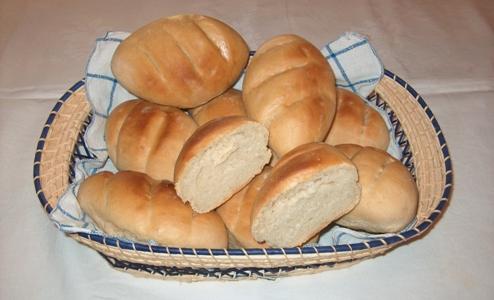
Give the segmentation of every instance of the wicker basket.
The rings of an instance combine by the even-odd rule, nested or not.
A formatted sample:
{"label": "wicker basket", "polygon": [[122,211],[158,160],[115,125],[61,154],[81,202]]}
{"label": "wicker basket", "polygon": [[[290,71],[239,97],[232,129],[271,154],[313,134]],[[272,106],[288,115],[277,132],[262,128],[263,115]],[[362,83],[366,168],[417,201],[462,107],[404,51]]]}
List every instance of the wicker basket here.
{"label": "wicker basket", "polygon": [[[443,135],[438,123],[422,97],[401,78],[386,70],[383,78],[368,100],[384,109],[388,114],[392,123],[396,137],[403,155],[402,161],[415,177],[419,191],[419,206],[416,227],[385,238],[362,243],[309,247],[254,249],[199,249],[164,247],[126,241],[97,234],[76,233],[69,236],[99,252],[113,267],[138,275],[187,280],[223,279],[230,280],[249,278],[261,278],[272,279],[284,276],[313,273],[337,267],[346,266],[384,253],[404,243],[420,236],[435,223],[447,205],[452,186],[452,172],[450,155]],[[84,81],[80,81],[67,91],[56,104],[49,116],[38,143],[34,163],[34,181],[36,192],[45,211],[49,214],[56,205],[59,198],[73,179],[75,160],[93,157],[83,142],[82,135],[92,116],[90,106],[85,97]]]}

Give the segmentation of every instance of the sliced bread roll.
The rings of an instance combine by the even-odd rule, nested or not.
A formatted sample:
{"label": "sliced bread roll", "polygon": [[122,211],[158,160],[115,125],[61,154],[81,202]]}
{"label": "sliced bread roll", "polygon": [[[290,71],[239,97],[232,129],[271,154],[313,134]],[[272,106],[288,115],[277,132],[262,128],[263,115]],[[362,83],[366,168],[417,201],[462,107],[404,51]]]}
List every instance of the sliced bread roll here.
{"label": "sliced bread roll", "polygon": [[329,145],[350,144],[355,144],[363,146],[369,146],[385,150],[389,147],[389,136],[388,129],[384,120],[380,114],[374,109],[368,105],[356,94],[338,87],[337,92],[337,108],[334,120],[326,140]]}
{"label": "sliced bread roll", "polygon": [[271,245],[279,247],[288,247],[299,246],[318,233],[329,224],[348,212],[356,206],[360,198],[360,189],[357,171],[352,162],[335,148],[324,143],[310,143],[298,147],[283,156],[277,163],[264,183],[257,197],[252,214],[252,234],[257,241],[264,241]]}
{"label": "sliced bread roll", "polygon": [[[251,219],[253,206],[259,192],[271,170],[271,166],[266,166],[263,171],[259,174],[246,186],[226,202],[216,209],[217,212],[223,220],[229,232],[229,248],[267,248],[272,246],[265,242],[260,243],[253,238],[251,228]],[[319,238],[319,232],[316,235],[307,241],[307,245],[317,245]]]}
{"label": "sliced bread roll", "polygon": [[270,246],[266,243],[258,243],[253,237],[251,231],[251,215],[254,202],[259,191],[269,174],[271,167],[266,166],[262,173],[258,174],[250,183],[226,202],[216,209],[217,212],[223,220],[230,234],[229,243],[229,248],[263,248]]}
{"label": "sliced bread roll", "polygon": [[127,171],[114,174],[107,172],[102,172],[89,177],[81,183],[77,196],[80,206],[92,219],[98,227],[108,234],[143,242],[154,241],[161,245],[177,247],[212,248],[227,248],[227,231],[222,220],[217,213],[197,214],[193,212],[189,205],[183,203],[177,195],[171,182],[165,181],[157,181],[142,173]]}
{"label": "sliced bread roll", "polygon": [[178,158],[175,169],[175,182],[178,195],[186,202],[190,202],[193,209],[200,213],[211,211],[223,203],[240,190],[257,174],[261,171],[271,158],[271,151],[267,148],[268,138],[268,131],[264,126],[245,117],[231,116],[213,120],[198,128],[185,144]]}
{"label": "sliced bread roll", "polygon": [[243,84],[243,98],[248,116],[261,123],[269,129],[270,135],[269,145],[279,157],[296,147],[306,143],[323,141],[327,134],[334,116],[336,105],[336,94],[335,77],[327,61],[318,49],[307,41],[297,35],[281,35],[273,38],[261,45],[248,66]]}
{"label": "sliced bread roll", "polygon": [[226,24],[211,17],[196,15],[177,15],[152,22],[138,29],[123,41],[116,50],[112,58],[111,69],[120,84],[137,97],[160,104],[184,108],[196,107],[219,95],[231,87],[240,75],[246,64],[249,56],[248,46],[240,35],[232,28]]}
{"label": "sliced bread roll", "polygon": [[353,162],[357,168],[359,173],[359,181],[362,188],[362,193],[360,202],[354,209],[337,221],[339,225],[358,230],[374,233],[378,233],[397,232],[405,228],[416,217],[418,202],[418,189],[410,173],[402,163],[387,153],[379,149],[368,147],[361,147],[357,145],[339,145],[335,146],[348,156]]}
{"label": "sliced bread roll", "polygon": [[199,126],[204,124],[211,120],[216,119],[221,117],[232,116],[246,116],[246,114],[240,90],[231,89],[226,92],[206,103],[202,105],[191,110],[190,111],[192,117],[196,122]]}
{"label": "sliced bread roll", "polygon": [[142,100],[131,100],[118,105],[111,113],[106,123],[105,136],[110,159],[119,170],[130,170],[145,173],[155,179],[173,181],[176,160],[186,140],[190,137],[197,127],[194,121],[182,111],[174,107],[158,105]]}

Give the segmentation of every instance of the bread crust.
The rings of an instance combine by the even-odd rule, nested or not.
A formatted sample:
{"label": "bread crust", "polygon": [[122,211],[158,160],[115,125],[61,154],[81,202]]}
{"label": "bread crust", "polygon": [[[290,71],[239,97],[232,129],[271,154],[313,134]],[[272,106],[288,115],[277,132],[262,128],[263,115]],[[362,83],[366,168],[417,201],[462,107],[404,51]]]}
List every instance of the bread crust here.
{"label": "bread crust", "polygon": [[226,227],[233,236],[236,242],[235,247],[253,248],[266,248],[270,246],[266,243],[258,243],[253,237],[251,231],[251,215],[253,206],[260,189],[270,172],[271,168],[270,166],[266,166],[262,173],[258,174],[250,183],[221,206],[216,209],[218,213],[225,223]]}
{"label": "bread crust", "polygon": [[143,242],[154,241],[161,245],[177,247],[212,248],[227,248],[227,232],[223,222],[216,212],[201,214],[194,213],[189,205],[183,203],[176,193],[172,183],[167,181],[157,181],[142,173],[127,171],[114,174],[105,171],[89,177],[81,183],[77,197],[81,208],[91,217],[98,227],[108,234],[132,239]]}
{"label": "bread crust", "polygon": [[355,144],[363,146],[369,146],[385,150],[387,149],[390,141],[388,129],[384,120],[378,112],[368,105],[356,94],[345,89],[337,88],[337,108],[335,117],[331,128],[325,141],[330,145],[349,144]]}
{"label": "bread crust", "polygon": [[158,180],[173,180],[176,160],[185,142],[197,128],[196,123],[182,111],[174,107],[157,105],[143,100],[136,99],[122,103],[113,110],[106,123],[105,134],[110,159],[119,170],[128,170],[142,172]]}
{"label": "bread crust", "polygon": [[270,132],[270,146],[279,157],[301,144],[323,141],[327,134],[335,113],[336,105],[336,91],[334,75],[327,61],[317,48],[299,36],[293,35],[282,35],[273,38],[263,44],[259,49],[247,68],[243,86],[243,97],[247,113],[250,117],[266,126]]}
{"label": "bread crust", "polygon": [[210,121],[221,117],[232,116],[246,116],[246,114],[240,90],[231,89],[208,102],[200,106],[195,108],[190,111],[192,117],[196,123],[200,126]]}
{"label": "bread crust", "polygon": [[198,15],[177,15],[152,22],[138,29],[123,41],[117,48],[113,56],[111,64],[112,71],[119,83],[136,96],[158,104],[174,106],[182,108],[190,108],[198,106],[219,95],[232,86],[240,75],[247,62],[249,53],[248,46],[240,35],[228,25],[214,18]]}
{"label": "bread crust", "polygon": [[361,201],[354,209],[337,221],[338,224],[352,229],[375,233],[398,232],[411,222],[416,215],[418,204],[418,190],[412,176],[401,162],[382,150],[371,147],[363,147],[356,145],[338,145],[337,148],[350,157],[356,166],[359,173],[359,181],[362,188]]}

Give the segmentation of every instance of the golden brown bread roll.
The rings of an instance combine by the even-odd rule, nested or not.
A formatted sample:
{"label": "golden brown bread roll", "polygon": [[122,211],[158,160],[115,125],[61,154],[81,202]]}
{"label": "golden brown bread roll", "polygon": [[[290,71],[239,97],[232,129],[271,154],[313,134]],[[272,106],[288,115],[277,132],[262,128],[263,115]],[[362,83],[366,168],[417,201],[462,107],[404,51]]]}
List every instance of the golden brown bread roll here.
{"label": "golden brown bread roll", "polygon": [[240,35],[233,29],[220,21],[210,17],[197,15],[179,15],[157,20],[140,28],[124,40],[118,47],[113,56],[111,64],[112,71],[119,83],[132,93],[140,98],[160,104],[186,108],[195,107],[220,94],[232,86],[241,73],[247,62],[249,54],[248,47]]}
{"label": "golden brown bread roll", "polygon": [[389,136],[388,129],[385,122],[379,113],[367,104],[356,94],[346,90],[337,88],[337,108],[334,120],[326,140],[329,145],[348,144],[355,144],[363,146],[369,146],[385,150],[389,147]]}
{"label": "golden brown bread roll", "polygon": [[353,229],[374,233],[397,232],[405,228],[413,219],[416,215],[418,203],[418,192],[417,187],[411,175],[402,163],[380,149],[346,144],[348,145],[339,145],[335,147],[346,154],[353,162],[356,166],[359,173],[359,180],[362,190],[361,199],[358,205],[354,209],[337,221],[338,224]]}
{"label": "golden brown bread roll", "polygon": [[197,127],[194,121],[182,111],[176,108],[154,104],[143,100],[131,100],[121,104],[114,109],[107,120],[105,134],[110,159],[119,170],[131,170],[145,173],[157,180],[168,180],[173,181],[175,162],[186,140],[190,137]]}
{"label": "golden brown bread roll", "polygon": [[328,63],[319,50],[307,41],[295,35],[282,35],[273,38],[266,42],[260,47],[247,68],[243,86],[243,97],[248,116],[268,127],[270,134],[269,145],[277,155],[281,156],[297,146],[307,143],[323,141],[327,134],[336,109],[336,91],[334,75]]}
{"label": "golden brown bread roll", "polygon": [[254,202],[259,191],[269,174],[271,167],[266,166],[263,171],[259,174],[245,187],[226,202],[216,209],[217,212],[223,220],[230,234],[229,243],[229,248],[265,248],[270,246],[266,243],[258,243],[253,237],[251,231],[251,215]]}
{"label": "golden brown bread roll", "polygon": [[260,173],[271,157],[271,151],[267,148],[268,132],[266,128],[260,124],[245,117],[231,116],[213,120],[199,127],[187,141],[178,157],[175,168],[175,183],[177,192],[184,202],[189,202],[194,210],[200,213],[211,211],[226,201],[245,186],[256,174]]}
{"label": "golden brown bread roll", "polygon": [[240,90],[231,89],[208,102],[200,106],[195,108],[190,111],[192,117],[196,123],[200,126],[208,122],[208,121],[222,117],[231,116],[246,116],[246,114]]}
{"label": "golden brown bread roll", "polygon": [[138,241],[154,241],[161,245],[177,247],[216,248],[227,248],[227,231],[223,222],[217,213],[197,214],[193,212],[189,205],[184,204],[176,194],[172,183],[165,181],[159,182],[142,173],[126,171],[114,174],[107,172],[102,172],[89,177],[81,183],[77,197],[81,207],[93,220],[99,228],[108,234]]}
{"label": "golden brown bread roll", "polygon": [[335,148],[324,143],[312,143],[302,145],[285,154],[273,168],[261,188],[256,199],[252,213],[252,235],[258,241],[264,241],[269,244],[278,247],[288,247],[299,246],[318,233],[328,225],[353,209],[360,199],[360,187],[357,182],[358,176],[355,166],[348,158]]}

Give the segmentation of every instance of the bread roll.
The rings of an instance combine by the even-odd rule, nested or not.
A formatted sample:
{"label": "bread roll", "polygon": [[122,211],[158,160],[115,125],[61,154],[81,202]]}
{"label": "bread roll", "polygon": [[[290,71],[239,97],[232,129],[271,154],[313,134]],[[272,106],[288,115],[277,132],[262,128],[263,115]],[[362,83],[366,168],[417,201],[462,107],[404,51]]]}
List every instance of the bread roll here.
{"label": "bread roll", "polygon": [[337,111],[332,125],[326,140],[329,145],[348,144],[355,144],[363,146],[369,146],[385,150],[389,147],[389,136],[388,129],[385,122],[379,113],[363,101],[358,95],[344,89],[337,88]]}
{"label": "bread roll", "polygon": [[77,197],[81,207],[93,220],[99,228],[108,234],[143,242],[154,241],[161,245],[177,247],[212,248],[227,248],[227,231],[221,219],[217,213],[197,214],[193,212],[189,205],[184,204],[176,194],[172,183],[165,181],[159,182],[142,173],[126,171],[114,174],[107,172],[102,172],[87,178],[80,186]]}
{"label": "bread roll", "polygon": [[265,180],[268,176],[272,167],[266,166],[262,173],[258,174],[251,182],[216,210],[224,222],[230,234],[229,243],[229,248],[265,248],[270,246],[266,243],[258,243],[253,237],[251,231],[251,220],[252,208],[257,195]]}
{"label": "bread roll", "polygon": [[121,104],[114,109],[107,120],[105,135],[110,159],[119,170],[131,170],[145,173],[157,180],[173,180],[175,164],[177,158],[186,140],[190,137],[197,127],[194,121],[182,111],[176,108],[154,104],[143,100],[131,100]]}
{"label": "bread roll", "polygon": [[120,84],[133,94],[139,97],[159,104],[187,108],[195,107],[222,93],[232,86],[241,73],[247,62],[249,55],[248,47],[240,35],[233,29],[220,21],[210,17],[197,15],[179,15],[157,20],[144,26],[133,33],[120,44],[114,53],[111,64],[112,71]]}
{"label": "bread roll", "polygon": [[358,169],[359,175],[359,181],[362,188],[361,201],[354,209],[337,221],[338,224],[352,229],[375,233],[397,232],[403,229],[413,220],[416,215],[418,203],[418,191],[415,183],[410,173],[403,164],[382,150],[370,147],[362,147],[355,145],[339,145],[335,146],[350,157]]}
{"label": "bread roll", "polygon": [[334,116],[336,105],[336,91],[334,75],[328,63],[319,50],[307,41],[295,35],[282,35],[269,40],[260,47],[247,68],[243,86],[243,97],[248,116],[268,127],[270,134],[269,145],[277,155],[281,156],[297,146],[307,143],[323,141],[327,134]]}
{"label": "bread roll", "polygon": [[190,202],[193,209],[200,213],[211,211],[223,203],[240,190],[257,174],[261,172],[264,166],[270,160],[271,152],[267,147],[268,137],[268,131],[264,126],[245,117],[232,116],[213,120],[198,128],[195,132],[187,141],[180,154],[175,167],[175,182],[178,195],[186,202]]}
{"label": "bread roll", "polygon": [[207,103],[195,108],[190,111],[192,117],[196,122],[199,126],[204,124],[211,120],[227,116],[246,116],[246,114],[240,91],[233,89],[231,89],[226,92],[215,98]]}
{"label": "bread roll", "polygon": [[263,185],[257,197],[252,214],[252,234],[257,241],[264,241],[269,244],[278,247],[292,247],[300,245],[318,233],[329,224],[354,208],[360,198],[360,187],[357,182],[358,176],[356,168],[348,158],[333,147],[323,143],[310,143],[298,147],[283,156],[273,169]]}

